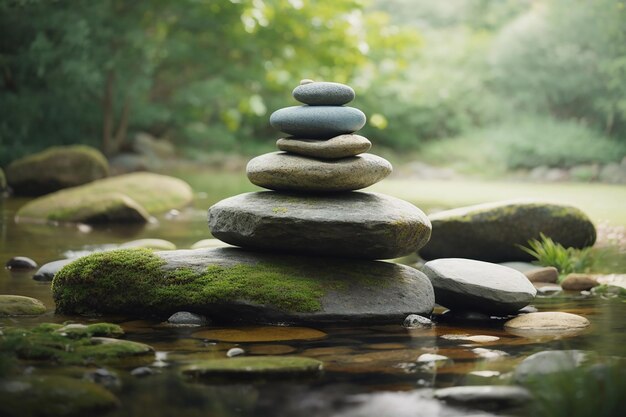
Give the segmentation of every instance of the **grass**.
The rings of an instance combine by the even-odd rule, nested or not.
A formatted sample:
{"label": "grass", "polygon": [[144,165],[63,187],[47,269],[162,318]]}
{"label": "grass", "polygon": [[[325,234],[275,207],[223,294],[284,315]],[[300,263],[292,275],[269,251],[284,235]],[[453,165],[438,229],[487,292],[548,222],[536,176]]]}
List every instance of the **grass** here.
{"label": "grass", "polygon": [[555,242],[550,238],[541,233],[541,240],[533,239],[528,242],[529,247],[519,246],[525,252],[536,258],[536,263],[543,266],[553,266],[559,271],[560,279],[564,278],[567,274],[587,272],[593,267],[594,260],[592,248],[588,248],[578,249],[569,247],[565,248],[560,244]]}

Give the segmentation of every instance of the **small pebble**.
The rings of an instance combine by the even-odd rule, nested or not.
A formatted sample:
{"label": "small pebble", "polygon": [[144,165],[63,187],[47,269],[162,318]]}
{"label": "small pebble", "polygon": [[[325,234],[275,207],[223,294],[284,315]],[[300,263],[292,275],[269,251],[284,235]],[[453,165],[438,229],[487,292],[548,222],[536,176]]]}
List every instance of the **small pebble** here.
{"label": "small pebble", "polygon": [[33,260],[27,257],[20,256],[16,256],[8,260],[5,265],[6,269],[13,270],[28,270],[37,268],[37,263]]}
{"label": "small pebble", "polygon": [[119,378],[115,373],[108,370],[104,368],[99,368],[95,370],[85,373],[83,378],[85,379],[103,386],[107,388],[118,388],[121,386],[121,382]]}
{"label": "small pebble", "polygon": [[143,366],[145,367],[140,367],[136,368],[131,371],[131,375],[136,377],[140,377],[140,378],[149,376],[154,374],[155,372],[152,368]]}
{"label": "small pebble", "polygon": [[227,351],[226,356],[230,358],[230,357],[241,356],[239,355],[244,355],[245,353],[244,349],[240,348],[232,348]]}
{"label": "small pebble", "polygon": [[300,81],[300,85],[311,84],[309,83],[313,83],[316,81],[309,79],[303,79]]}
{"label": "small pebble", "polygon": [[180,311],[175,313],[168,318],[167,323],[171,325],[185,327],[191,327],[204,326],[210,323],[205,316],[189,312],[184,311]]}
{"label": "small pebble", "polygon": [[419,328],[429,328],[433,326],[433,322],[429,319],[425,317],[415,314],[411,314],[406,317],[402,325],[406,328],[414,329]]}

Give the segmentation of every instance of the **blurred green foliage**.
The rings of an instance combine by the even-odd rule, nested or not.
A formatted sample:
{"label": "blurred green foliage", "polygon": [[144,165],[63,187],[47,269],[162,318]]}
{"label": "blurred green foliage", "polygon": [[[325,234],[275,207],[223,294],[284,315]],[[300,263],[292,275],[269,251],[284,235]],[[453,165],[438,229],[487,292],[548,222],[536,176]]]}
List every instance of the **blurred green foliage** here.
{"label": "blurred green foliage", "polygon": [[[370,119],[362,133],[381,145],[401,150],[486,129],[490,131],[509,129],[515,146],[534,155],[546,154],[543,163],[556,166],[573,163],[566,149],[570,137],[584,137],[617,144],[603,146],[597,157],[617,161],[626,153],[618,143],[626,143],[626,8],[623,0],[448,0],[444,2],[405,0],[206,0],[145,0],[137,3],[119,0],[0,0],[0,165],[29,152],[55,144],[89,143],[112,155],[127,146],[127,138],[143,130],[185,146],[213,150],[243,152],[259,148],[259,142],[271,143],[280,134],[269,127],[268,114],[281,107],[297,104],[288,94],[302,77],[350,83],[358,93],[355,103]],[[504,163],[515,168],[535,164],[530,157]],[[558,130],[564,139],[542,151]],[[519,134],[515,127],[518,121],[525,126],[536,124]]]}

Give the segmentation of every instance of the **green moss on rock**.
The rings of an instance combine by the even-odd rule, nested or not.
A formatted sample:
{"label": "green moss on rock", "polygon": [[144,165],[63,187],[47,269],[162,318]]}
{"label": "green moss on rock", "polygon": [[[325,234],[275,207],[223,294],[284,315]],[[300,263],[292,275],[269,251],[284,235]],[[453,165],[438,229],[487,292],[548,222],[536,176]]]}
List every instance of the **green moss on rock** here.
{"label": "green moss on rock", "polygon": [[15,194],[22,195],[40,195],[66,188],[81,185],[107,176],[109,171],[108,162],[101,152],[94,148],[82,145],[53,147],[40,152],[12,162],[6,169],[7,182],[13,189]]}
{"label": "green moss on rock", "polygon": [[61,191],[33,200],[22,207],[15,216],[18,221],[33,220],[40,220],[95,223],[127,221],[145,222],[150,216],[175,208],[179,208],[191,203],[193,196],[192,191],[189,185],[183,181],[176,178],[150,173],[135,173],[100,180],[81,186]]}
{"label": "green moss on rock", "polygon": [[86,326],[69,325],[60,327],[53,324],[45,323],[31,329],[13,328],[5,328],[0,338],[0,352],[15,356],[20,359],[53,361],[62,364],[84,364],[96,361],[107,361],[125,357],[147,354],[153,351],[150,346],[136,342],[99,337],[91,337],[96,334],[117,336],[123,333],[119,326],[107,323],[99,323]]}
{"label": "green moss on rock", "polygon": [[111,393],[104,388],[94,383],[88,381],[61,376],[31,376],[0,380],[0,415],[7,417],[75,417],[89,416],[115,408],[120,405],[119,400]]}
{"label": "green moss on rock", "polygon": [[0,317],[7,316],[27,316],[40,315],[45,313],[46,309],[42,302],[36,299],[29,297],[14,295],[0,295]]}
{"label": "green moss on rock", "polygon": [[92,312],[125,312],[150,306],[156,312],[165,312],[181,309],[186,306],[199,306],[243,300],[263,305],[268,304],[290,311],[307,312],[318,311],[321,307],[320,301],[325,292],[320,282],[309,276],[303,276],[302,271],[295,268],[267,264],[226,266],[212,265],[201,271],[185,267],[167,271],[162,269],[166,262],[148,249],[121,250],[93,254],[76,260],[57,273],[52,284],[54,298],[59,312],[87,313]]}
{"label": "green moss on rock", "polygon": [[222,359],[217,359],[201,361],[185,367],[181,370],[183,374],[198,377],[236,377],[241,378],[262,377],[283,376],[307,374],[316,374],[322,370],[322,362],[311,358],[291,356],[258,356],[256,357],[241,357]]}

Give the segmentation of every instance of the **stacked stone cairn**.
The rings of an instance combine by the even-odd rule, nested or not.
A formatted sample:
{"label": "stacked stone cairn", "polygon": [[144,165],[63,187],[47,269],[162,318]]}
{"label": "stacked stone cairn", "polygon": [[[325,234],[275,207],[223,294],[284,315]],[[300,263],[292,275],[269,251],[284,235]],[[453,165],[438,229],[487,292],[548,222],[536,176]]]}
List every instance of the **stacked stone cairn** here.
{"label": "stacked stone cairn", "polygon": [[[386,159],[365,152],[372,146],[368,139],[355,133],[365,125],[366,117],[360,110],[345,105],[355,98],[354,89],[339,83],[304,80],[293,91],[293,98],[305,104],[276,110],[270,117],[270,125],[291,136],[277,140],[278,151],[255,157],[247,164],[247,175],[251,183],[270,190],[242,194],[220,201],[209,209],[209,227],[214,237],[232,245],[239,246],[255,256],[300,254],[299,259],[314,260],[313,265],[319,265],[321,279],[325,274],[322,269],[336,268],[336,275],[352,284],[350,299],[330,301],[323,299],[324,309],[332,303],[347,308],[354,303],[355,316],[387,317],[396,320],[404,313],[429,314],[434,306],[433,288],[427,277],[413,268],[374,260],[395,258],[413,254],[430,239],[431,225],[426,215],[414,205],[399,199],[379,193],[354,191],[377,183],[391,173],[393,167]],[[368,276],[370,288],[357,285],[360,279]],[[355,296],[371,293],[373,298]],[[372,285],[371,276],[380,282]]]}

